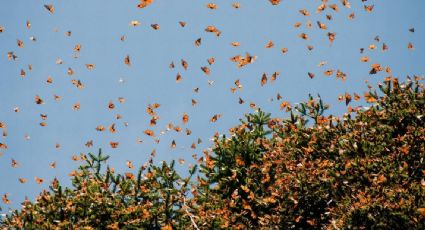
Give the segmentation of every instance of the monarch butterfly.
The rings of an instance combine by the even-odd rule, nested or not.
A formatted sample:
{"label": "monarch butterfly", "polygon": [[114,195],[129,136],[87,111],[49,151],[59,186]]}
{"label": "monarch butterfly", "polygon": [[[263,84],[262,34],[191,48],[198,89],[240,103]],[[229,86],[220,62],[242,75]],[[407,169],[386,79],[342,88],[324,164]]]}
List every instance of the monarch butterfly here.
{"label": "monarch butterfly", "polygon": [[108,132],[115,133],[116,132],[115,125],[115,123],[114,123],[110,125],[108,129],[110,131]]}
{"label": "monarch butterfly", "polygon": [[182,59],[181,60],[181,64],[184,69],[187,70],[188,66],[188,62],[186,60]]}
{"label": "monarch butterfly", "polygon": [[192,99],[191,98],[192,106],[196,106],[198,102],[196,101],[198,100]]}
{"label": "monarch butterfly", "polygon": [[38,104],[44,104],[44,101],[39,97],[41,96],[37,95],[35,97],[35,103]]}
{"label": "monarch butterfly", "polygon": [[127,172],[125,174],[126,179],[134,180],[135,178],[134,174]]}
{"label": "monarch butterfly", "polygon": [[140,4],[137,5],[138,8],[143,8],[151,4],[152,4],[153,0],[140,0]]}
{"label": "monarch butterfly", "polygon": [[233,8],[238,9],[240,8],[240,3],[233,3],[232,6]]}
{"label": "monarch butterfly", "polygon": [[214,64],[215,60],[215,58],[213,57],[209,58],[208,57],[207,61],[209,65],[210,65]]}
{"label": "monarch butterfly", "polygon": [[342,0],[342,5],[346,7],[347,8],[351,8],[351,5],[349,1],[347,0]]}
{"label": "monarch butterfly", "polygon": [[153,137],[155,135],[154,132],[155,131],[149,130],[145,130],[144,133],[149,136]]}
{"label": "monarch butterfly", "polygon": [[84,87],[84,86],[81,81],[76,79],[72,79],[71,82],[71,83],[79,89],[83,89]]}
{"label": "monarch butterfly", "polygon": [[54,7],[52,5],[48,4],[49,5],[44,5],[44,6],[49,12],[53,14],[55,11]]}
{"label": "monarch butterfly", "polygon": [[364,5],[364,7],[365,11],[370,13],[371,12],[373,11],[374,5]]}
{"label": "monarch butterfly", "polygon": [[81,48],[81,44],[77,44],[76,46],[75,44],[74,51],[76,52],[80,52]]}
{"label": "monarch butterfly", "polygon": [[13,168],[17,168],[19,165],[19,164],[16,160],[12,158],[11,161],[11,165]]}
{"label": "monarch butterfly", "polygon": [[178,73],[176,76],[176,83],[180,83],[182,80],[182,76]]}
{"label": "monarch butterfly", "polygon": [[270,48],[274,47],[274,45],[273,41],[270,40],[265,46],[265,48]]}
{"label": "monarch butterfly", "polygon": [[272,82],[276,80],[277,80],[277,78],[280,74],[280,72],[274,72],[271,77],[270,81]]}
{"label": "monarch butterfly", "polygon": [[272,5],[278,5],[281,1],[282,0],[269,0]]}
{"label": "monarch butterfly", "polygon": [[88,148],[92,146],[93,146],[93,140],[90,140],[86,142],[85,146]]}
{"label": "monarch butterfly", "polygon": [[189,117],[188,114],[184,113],[182,117],[182,121],[184,125],[185,124],[189,121]]}
{"label": "monarch butterfly", "polygon": [[263,73],[261,80],[261,86],[264,86],[267,82],[267,77],[265,73]]}
{"label": "monarch butterfly", "polygon": [[129,66],[131,66],[130,56],[129,55],[126,55],[125,59],[124,57],[124,64],[125,64]]}
{"label": "monarch butterfly", "polygon": [[45,181],[41,178],[37,177],[35,177],[35,180],[37,184],[40,184],[44,182]]}
{"label": "monarch butterfly", "polygon": [[326,4],[324,3],[318,6],[316,11],[317,13],[321,13],[322,11],[326,9]]}
{"label": "monarch butterfly", "polygon": [[[210,122],[215,122],[223,115],[220,114],[216,114],[214,115],[210,118]],[[199,142],[199,139],[198,140]]]}
{"label": "monarch butterfly", "polygon": [[328,35],[328,38],[332,45],[333,41],[334,42],[336,35],[336,33],[332,33],[330,32],[326,35]]}
{"label": "monarch butterfly", "polygon": [[300,11],[299,9],[299,13],[300,13],[305,16],[310,16],[310,12],[309,11],[305,9],[301,9]]}
{"label": "monarch butterfly", "polygon": [[86,68],[89,70],[93,70],[95,66],[94,64],[86,64]]}
{"label": "monarch butterfly", "polygon": [[23,41],[22,41],[18,39],[17,42],[17,44],[19,48],[23,48],[24,46],[24,45]]}
{"label": "monarch butterfly", "polygon": [[212,9],[212,10],[217,9],[217,5],[213,3],[208,3],[207,6],[207,8]]}
{"label": "monarch butterfly", "polygon": [[51,84],[53,83],[53,78],[49,75],[46,81],[46,83]]}
{"label": "monarch butterfly", "polygon": [[2,198],[2,199],[5,204],[9,204],[12,202],[8,199],[9,193],[7,193],[3,195]]}
{"label": "monarch butterfly", "polygon": [[307,34],[303,33],[299,34],[299,36],[300,38],[305,40],[309,40],[309,38]]}
{"label": "monarch butterfly", "polygon": [[206,75],[210,75],[211,72],[209,68],[205,66],[203,67],[201,67],[201,69]]}
{"label": "monarch butterfly", "polygon": [[82,107],[81,106],[79,102],[75,103],[73,106],[73,110],[77,111],[78,110]]}
{"label": "monarch butterfly", "polygon": [[111,140],[110,144],[111,148],[117,148],[119,144],[119,142],[112,142]]}
{"label": "monarch butterfly", "polygon": [[327,28],[327,26],[323,23],[319,21],[317,21],[317,24],[320,29],[326,30]]}
{"label": "monarch butterfly", "polygon": [[155,30],[159,30],[160,29],[160,25],[158,24],[151,24],[151,27]]}
{"label": "monarch butterfly", "polygon": [[110,100],[108,104],[108,108],[111,110],[115,108],[115,106],[112,100]]}
{"label": "monarch butterfly", "polygon": [[327,76],[329,76],[333,75],[334,71],[335,70],[327,70],[323,73]]}
{"label": "monarch butterfly", "polygon": [[127,167],[131,169],[135,167],[134,166],[132,162],[128,160],[126,162]]}
{"label": "monarch butterfly", "polygon": [[231,45],[235,47],[236,47],[240,46],[240,42],[232,42]]}

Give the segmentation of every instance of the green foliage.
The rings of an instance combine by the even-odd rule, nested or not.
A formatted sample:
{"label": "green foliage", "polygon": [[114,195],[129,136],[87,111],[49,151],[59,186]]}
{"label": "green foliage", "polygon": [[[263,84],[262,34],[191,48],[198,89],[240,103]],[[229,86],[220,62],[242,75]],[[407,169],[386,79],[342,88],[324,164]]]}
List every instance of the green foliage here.
{"label": "green foliage", "polygon": [[[288,119],[273,118],[261,110],[245,116],[240,125],[229,130],[230,136],[216,137],[212,152],[205,151],[199,174],[196,167],[191,168],[188,177],[183,178],[174,170],[174,161],[156,166],[152,164],[152,159],[140,168],[136,176],[130,173],[116,174],[112,168],[101,169],[108,158],[99,151],[98,155],[88,154],[84,159],[85,163],[74,172],[72,188],[62,188],[58,181],[54,179],[49,191],[43,191],[38,197],[36,202],[24,201],[22,210],[16,210],[1,221],[0,226],[6,228],[45,229],[80,228],[115,229],[128,228],[157,229],[235,229],[259,228],[275,229],[425,229],[425,223],[425,101],[423,85],[416,78],[401,84],[395,79],[388,79],[379,86],[380,93],[372,90],[364,95],[369,107],[350,108],[342,117],[326,116],[325,112],[328,107],[321,99],[310,96],[308,101],[289,109],[290,115]],[[198,173],[197,181],[190,179]]]}
{"label": "green foliage", "polygon": [[110,157],[102,155],[101,149],[97,156],[89,153],[83,165],[74,173],[73,181],[73,188],[63,189],[56,178],[50,187],[50,191],[44,191],[38,196],[36,204],[26,200],[20,212],[16,211],[1,222],[3,226],[30,229],[49,229],[84,228],[112,229],[133,228],[158,229],[165,226],[178,228],[186,225],[189,219],[183,207],[186,194],[190,185],[190,180],[197,168],[191,168],[188,178],[181,178],[174,169],[174,160],[170,164],[164,163],[160,166],[149,164],[140,167],[137,178],[131,173],[117,174],[109,166],[105,172],[101,172],[101,166]]}

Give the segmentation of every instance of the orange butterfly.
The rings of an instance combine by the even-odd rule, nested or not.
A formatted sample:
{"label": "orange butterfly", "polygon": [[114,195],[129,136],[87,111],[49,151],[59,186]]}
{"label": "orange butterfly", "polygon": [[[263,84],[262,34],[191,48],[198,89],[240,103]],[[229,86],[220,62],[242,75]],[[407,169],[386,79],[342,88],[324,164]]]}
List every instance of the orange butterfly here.
{"label": "orange butterfly", "polygon": [[73,110],[77,111],[78,110],[82,107],[81,106],[79,102],[75,103],[73,106]]}
{"label": "orange butterfly", "polygon": [[81,44],[77,44],[76,46],[75,44],[74,51],[76,52],[80,52],[81,48]]}
{"label": "orange butterfly", "polygon": [[143,8],[151,4],[152,4],[153,0],[140,0],[140,4],[137,5],[138,8]]}
{"label": "orange butterfly", "polygon": [[182,119],[183,124],[185,124],[189,121],[189,117],[188,114],[184,113]]}
{"label": "orange butterfly", "polygon": [[53,14],[55,11],[54,7],[52,5],[48,4],[49,5],[44,5],[44,6],[49,12]]}
{"label": "orange butterfly", "polygon": [[12,157],[11,161],[11,165],[14,169],[15,168],[19,167],[19,163],[14,159]]}
{"label": "orange butterfly", "polygon": [[234,3],[233,2],[232,7],[236,9],[240,8],[240,3]]}
{"label": "orange butterfly", "polygon": [[8,199],[9,193],[7,193],[3,195],[2,198],[2,199],[5,204],[9,204],[12,202]]}
{"label": "orange butterfly", "polygon": [[24,45],[23,41],[22,41],[18,39],[17,42],[17,44],[19,48],[23,48],[24,46]]}
{"label": "orange butterfly", "polygon": [[125,59],[124,57],[124,64],[125,64],[129,66],[131,66],[130,56],[129,55],[126,55]]}
{"label": "orange butterfly", "polygon": [[219,114],[217,114],[213,115],[210,119],[210,122],[215,122],[223,115]]}
{"label": "orange butterfly", "polygon": [[146,130],[143,132],[147,135],[152,137],[155,136],[154,131],[152,130]]}
{"label": "orange butterfly", "polygon": [[184,69],[187,70],[188,66],[187,60],[186,62],[184,59],[181,59],[181,64]]}
{"label": "orange butterfly", "polygon": [[93,64],[86,64],[86,68],[89,70],[93,70],[95,67],[95,65]]}
{"label": "orange butterfly", "polygon": [[365,11],[370,13],[371,12],[373,11],[374,5],[364,5],[364,7]]}
{"label": "orange butterfly", "polygon": [[217,5],[213,3],[208,3],[207,6],[207,8],[212,9],[217,9]]}
{"label": "orange butterfly", "polygon": [[298,37],[300,37],[300,38],[305,40],[309,40],[309,38],[307,34],[303,33],[299,34]]}
{"label": "orange butterfly", "polygon": [[37,184],[40,184],[44,182],[45,181],[41,178],[37,177],[35,177],[35,180]]}
{"label": "orange butterfly", "polygon": [[126,162],[127,167],[131,169],[135,167],[134,166],[132,162],[128,160]]}
{"label": "orange butterfly", "polygon": [[209,65],[210,65],[214,64],[215,60],[215,58],[213,57],[209,58],[208,57],[207,61]]}
{"label": "orange butterfly", "polygon": [[52,84],[53,82],[53,78],[49,75],[46,81],[48,84]]}
{"label": "orange butterfly", "polygon": [[126,172],[125,175],[126,179],[134,180],[135,178],[134,174],[132,173]]}
{"label": "orange butterfly", "polygon": [[210,75],[211,72],[209,68],[205,66],[203,67],[201,67],[201,69],[206,75]]}
{"label": "orange butterfly", "polygon": [[181,82],[182,78],[182,76],[178,73],[176,76],[176,83],[177,83]]}
{"label": "orange butterfly", "polygon": [[265,73],[263,73],[261,80],[261,86],[264,86],[267,82],[267,77]]}
{"label": "orange butterfly", "polygon": [[159,30],[160,29],[160,25],[158,24],[151,24],[151,27],[155,30]]}
{"label": "orange butterfly", "polygon": [[110,131],[108,132],[115,133],[116,132],[115,125],[115,123],[114,123],[110,125],[108,129]]}
{"label": "orange butterfly", "polygon": [[309,11],[305,9],[301,9],[303,10],[299,10],[300,13],[305,16],[310,16],[311,15]]}
{"label": "orange butterfly", "polygon": [[172,140],[171,147],[172,149],[176,148],[176,144],[175,140]]}
{"label": "orange butterfly", "polygon": [[272,5],[278,5],[281,1],[282,0],[269,0]]}
{"label": "orange butterfly", "polygon": [[265,48],[270,48],[274,47],[274,45],[273,41],[270,40],[265,46]]}
{"label": "orange butterfly", "polygon": [[38,104],[44,104],[44,101],[39,97],[41,96],[37,95],[35,97],[35,103]]}
{"label": "orange butterfly", "polygon": [[110,100],[108,104],[108,108],[111,110],[115,108],[115,106],[112,100]]}
{"label": "orange butterfly", "polygon": [[110,144],[111,148],[117,148],[119,144],[119,142],[112,142],[111,140]]}

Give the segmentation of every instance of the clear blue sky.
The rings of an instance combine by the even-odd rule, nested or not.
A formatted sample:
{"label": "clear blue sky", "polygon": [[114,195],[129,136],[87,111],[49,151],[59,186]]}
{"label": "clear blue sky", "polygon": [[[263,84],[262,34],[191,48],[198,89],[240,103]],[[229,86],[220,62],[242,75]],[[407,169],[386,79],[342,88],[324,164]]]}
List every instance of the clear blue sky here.
{"label": "clear blue sky", "polygon": [[[336,102],[339,93],[365,92],[366,88],[365,79],[376,85],[386,74],[369,75],[370,65],[376,63],[392,67],[392,75],[403,78],[407,75],[423,75],[425,67],[425,13],[425,0],[351,1],[352,9],[344,8],[339,1],[328,1],[339,6],[338,14],[329,8],[319,15],[315,12],[320,1],[307,0],[301,1],[285,0],[275,7],[266,0],[240,0],[241,9],[234,9],[228,0],[205,1],[201,0],[157,0],[145,9],[136,8],[138,1],[102,1],[98,0],[44,1],[5,0],[0,2],[0,24],[4,29],[0,36],[0,121],[7,125],[7,137],[0,138],[0,143],[7,144],[8,149],[0,149],[0,195],[10,193],[11,207],[17,207],[26,195],[31,199],[55,177],[69,185],[68,173],[79,165],[70,156],[103,148],[104,152],[111,155],[110,163],[120,171],[126,170],[125,161],[130,160],[138,166],[145,162],[154,148],[158,152],[155,161],[186,158],[186,164],[179,167],[183,172],[194,153],[201,155],[203,150],[213,145],[208,139],[217,131],[224,133],[245,114],[254,111],[249,106],[250,101],[277,117],[287,116],[278,108],[281,101],[300,102],[307,98],[308,93],[321,95],[331,106],[331,113],[342,114],[346,109],[345,104]],[[142,132],[150,127],[158,134],[170,123],[193,130],[190,136],[172,131],[160,136],[160,143],[156,144]],[[247,52],[258,57],[254,63],[240,69],[228,59],[238,54],[243,55]],[[148,104],[161,103],[157,111],[159,118],[157,126],[149,127],[150,117],[145,111]],[[347,74],[346,82],[322,74],[327,69],[341,70]],[[270,77],[275,70],[281,73],[276,81],[261,87],[260,80],[264,72]],[[116,122],[117,133],[95,131],[96,126],[103,124],[106,128]],[[203,30],[211,24],[223,32],[219,38]],[[244,89],[233,94],[229,90],[238,78]],[[80,80],[86,87],[79,90],[71,83],[72,79]],[[326,32],[336,32],[336,39],[331,47]],[[215,113],[224,115],[215,124],[208,121]],[[73,57],[75,44],[82,44],[78,59]],[[56,13],[51,14],[44,8],[43,4],[53,4]],[[47,114],[46,127],[40,127],[40,114]],[[188,147],[199,138],[204,142],[194,150]],[[319,30],[315,21],[320,21],[328,25],[328,30]],[[44,105],[35,105],[34,96],[38,95],[45,101]],[[185,111],[190,117],[189,122],[183,126],[181,117]],[[9,61],[7,55],[12,50],[19,58],[15,61]],[[364,3],[375,6],[372,13],[364,12]],[[299,9],[307,9],[312,15],[306,18],[299,13]],[[210,10],[205,5],[210,2],[217,3],[218,9]],[[189,65],[187,71],[180,66],[180,59],[185,59]],[[201,66],[209,66],[211,73],[208,77],[201,70]],[[35,175],[46,180],[41,186],[34,182]],[[130,55],[132,66],[126,66],[123,60],[126,55]],[[297,37],[301,33],[307,33],[311,39],[306,41]],[[111,149],[109,141],[120,142],[118,149]],[[284,98],[280,101],[270,102],[278,92]],[[264,47],[271,39],[276,46],[268,50]],[[368,63],[359,62],[361,56],[367,56],[372,60]],[[387,52],[380,51],[383,41],[390,47]],[[75,112],[71,106],[80,101],[81,109]],[[21,164],[16,168],[10,167],[12,158]],[[174,138],[178,147],[172,151],[169,145]],[[139,20],[141,25],[134,27],[129,25],[132,20]],[[116,108],[110,111],[107,104],[112,99]],[[216,62],[210,67],[206,61],[215,56]],[[409,41],[416,47],[412,52],[406,48]],[[91,72],[84,66],[89,63],[96,64]],[[25,43],[23,48],[17,48],[17,38]],[[83,145],[93,139],[94,145],[89,149]],[[184,80],[177,84],[175,79],[178,72]],[[371,51],[366,48],[375,43],[379,49]],[[202,43],[198,48],[193,42],[202,37]],[[153,30],[150,24],[160,24],[160,30]],[[45,83],[49,74],[54,79],[52,84]],[[57,169],[49,169],[49,164],[55,160]],[[356,14],[354,20],[346,19],[352,11]],[[310,19],[313,25],[310,30],[304,25]],[[318,68],[319,61],[327,61],[328,65]],[[72,76],[66,75],[69,67],[76,73]],[[18,183],[21,176],[29,181],[24,184]],[[280,50],[283,46],[289,49],[284,56]],[[55,93],[63,99],[58,102],[53,99]],[[125,103],[119,104],[117,97],[126,98]],[[308,78],[307,72],[315,73],[315,79]],[[20,77],[21,68],[25,70],[27,77]],[[179,21],[188,22],[185,28],[180,27]],[[192,98],[199,102],[194,108],[191,104]],[[233,47],[230,42],[240,42],[241,46]],[[64,60],[62,65],[55,64],[58,58]],[[123,115],[121,120],[114,119],[117,113]],[[135,144],[138,137],[142,138],[143,144]],[[326,14],[332,14],[333,20],[326,20]],[[307,50],[306,45],[315,46],[311,52]],[[296,22],[303,23],[299,28],[293,28]],[[67,30],[73,31],[70,37],[64,35]],[[176,68],[167,68],[173,60]],[[240,96],[246,104],[237,104]],[[366,49],[364,54],[358,53],[361,47]],[[192,92],[194,87],[199,87],[199,93]],[[412,27],[416,28],[413,34],[407,30]],[[127,38],[124,42],[120,41],[122,34]],[[25,27],[28,19],[32,28]],[[378,34],[381,42],[373,40]],[[31,35],[37,38],[35,42],[30,40]],[[16,106],[21,110],[17,113],[13,111]],[[27,70],[30,63],[34,70]],[[208,80],[215,81],[210,86]],[[2,208],[10,207],[2,203]],[[57,142],[61,147],[55,148]]]}

